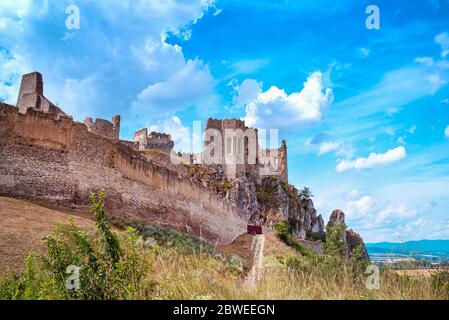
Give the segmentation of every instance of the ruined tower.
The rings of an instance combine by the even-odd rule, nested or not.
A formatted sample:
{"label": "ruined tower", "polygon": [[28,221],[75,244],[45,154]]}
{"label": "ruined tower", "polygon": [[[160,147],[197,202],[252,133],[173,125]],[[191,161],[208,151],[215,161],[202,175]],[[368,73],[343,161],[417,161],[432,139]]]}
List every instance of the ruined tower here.
{"label": "ruined tower", "polygon": [[248,128],[243,120],[235,119],[214,119],[210,118],[207,123],[206,127],[205,144],[205,158],[209,157],[213,160],[213,164],[223,165],[226,176],[230,179],[234,179],[242,176],[249,172],[257,175],[258,155],[258,129]]}
{"label": "ruined tower", "polygon": [[174,143],[170,135],[162,133],[152,132],[148,135],[148,130],[145,128],[135,132],[134,136],[134,140],[135,148],[140,151],[151,150],[156,150],[165,153],[169,154],[174,147]]}
{"label": "ruined tower", "polygon": [[258,130],[246,127],[245,121],[237,119],[214,119],[210,118],[206,124],[205,145],[205,149],[203,159],[209,158],[214,163],[207,163],[206,159],[205,164],[218,164],[222,165],[227,178],[235,179],[250,173],[258,182],[265,177],[274,177],[284,182],[288,183],[287,159],[287,150],[286,141],[283,140],[280,148],[270,149],[260,149],[259,143]]}
{"label": "ruined tower", "polygon": [[57,114],[64,114],[64,112],[44,97],[43,82],[42,75],[38,72],[35,72],[23,75],[19,92],[17,104],[20,113],[26,113],[28,109],[35,109],[43,112]]}
{"label": "ruined tower", "polygon": [[90,133],[91,132],[97,134],[110,139],[118,140],[120,133],[120,117],[121,116],[117,115],[113,117],[111,122],[104,119],[97,118],[95,121],[91,118],[86,118],[83,122],[86,126]]}

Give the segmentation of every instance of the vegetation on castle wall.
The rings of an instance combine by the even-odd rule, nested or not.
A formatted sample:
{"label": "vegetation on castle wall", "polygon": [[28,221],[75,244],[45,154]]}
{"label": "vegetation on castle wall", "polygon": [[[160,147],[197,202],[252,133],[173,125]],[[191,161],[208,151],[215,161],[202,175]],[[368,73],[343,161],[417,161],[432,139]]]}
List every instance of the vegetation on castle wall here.
{"label": "vegetation on castle wall", "polygon": [[262,187],[258,185],[256,188],[256,196],[258,203],[262,204],[266,204],[269,203],[270,199],[270,195],[264,190],[263,189]]}
{"label": "vegetation on castle wall", "polygon": [[218,175],[218,176],[214,174],[213,169],[203,165],[199,164],[187,164],[186,166],[188,169],[191,178],[197,179],[197,182],[206,184],[206,186],[214,190],[218,193],[225,194],[233,189],[233,182],[223,176]]}

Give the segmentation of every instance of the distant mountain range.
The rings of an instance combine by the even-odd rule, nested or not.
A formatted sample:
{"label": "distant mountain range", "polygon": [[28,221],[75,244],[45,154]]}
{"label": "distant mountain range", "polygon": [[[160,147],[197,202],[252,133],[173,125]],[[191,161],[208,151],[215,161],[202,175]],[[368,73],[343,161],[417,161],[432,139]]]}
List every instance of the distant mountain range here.
{"label": "distant mountain range", "polygon": [[377,243],[367,243],[366,246],[371,259],[375,262],[384,262],[390,260],[403,259],[407,258],[422,259],[430,261],[449,260],[449,240],[420,240],[418,241],[411,241],[400,243],[385,242]]}

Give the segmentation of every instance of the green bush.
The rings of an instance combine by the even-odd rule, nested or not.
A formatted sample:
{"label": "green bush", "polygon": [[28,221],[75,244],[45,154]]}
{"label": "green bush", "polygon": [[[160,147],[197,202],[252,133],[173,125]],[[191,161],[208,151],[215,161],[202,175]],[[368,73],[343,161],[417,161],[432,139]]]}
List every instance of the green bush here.
{"label": "green bush", "polygon": [[270,200],[270,195],[268,193],[261,189],[259,190],[258,188],[256,195],[257,201],[260,203],[268,203]]}
{"label": "green bush", "polygon": [[346,253],[347,249],[346,245],[343,239],[344,234],[345,230],[345,225],[339,225],[337,226],[329,227],[326,231],[326,240],[324,246],[324,250],[326,255],[342,257]]}
{"label": "green bush", "polygon": [[355,274],[363,274],[369,264],[367,260],[365,258],[365,254],[363,249],[363,245],[360,244],[355,248],[352,250],[351,255],[349,261]]}
{"label": "green bush", "polygon": [[[71,224],[58,226],[55,236],[46,237],[44,241],[47,247],[47,255],[37,258],[31,255],[27,259],[25,271],[22,276],[10,276],[0,282],[0,298],[5,299],[79,299],[83,300],[98,299],[131,299],[138,294],[149,294],[152,287],[152,283],[146,283],[145,287],[148,292],[142,292],[142,284],[150,266],[149,254],[144,253],[144,248],[139,247],[137,235],[132,228],[128,228],[126,239],[122,246],[118,236],[110,227],[104,207],[105,192],[100,192],[91,196],[92,205],[91,209],[96,219],[97,234],[91,235]],[[74,284],[77,280],[70,278],[74,269],[69,270],[69,266],[79,270],[79,286],[67,286],[67,284]]]}
{"label": "green bush", "polygon": [[227,261],[228,266],[232,267],[230,268],[232,269],[238,273],[242,273],[244,269],[244,267],[243,262],[241,257],[237,255],[232,255],[228,257],[226,263]]}
{"label": "green bush", "polygon": [[279,221],[275,223],[274,227],[275,231],[275,235],[282,241],[288,245],[291,245],[292,241],[292,232],[291,227],[288,221],[284,220],[283,221]]}
{"label": "green bush", "polygon": [[175,247],[181,251],[188,253],[192,253],[199,252],[208,254],[212,256],[217,256],[217,254],[212,246],[204,240],[198,238],[181,232],[169,229],[154,225],[147,225],[149,224],[139,227],[139,229],[143,237],[148,240],[153,241],[158,245],[166,247]]}

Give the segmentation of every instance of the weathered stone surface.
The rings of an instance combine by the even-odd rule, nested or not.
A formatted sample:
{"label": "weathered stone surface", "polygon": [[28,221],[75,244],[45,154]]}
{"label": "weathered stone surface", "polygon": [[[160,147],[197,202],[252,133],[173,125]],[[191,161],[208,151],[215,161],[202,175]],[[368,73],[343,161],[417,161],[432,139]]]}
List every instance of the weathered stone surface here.
{"label": "weathered stone surface", "polygon": [[240,211],[240,215],[246,220],[257,223],[258,213],[259,206],[258,206],[255,181],[249,176],[245,176],[235,180],[233,188],[229,191],[227,196],[231,201],[235,201],[237,207]]}
{"label": "weathered stone surface", "polygon": [[313,222],[312,221],[311,234],[313,239],[324,239],[325,237],[324,225],[324,221],[321,215],[319,215],[319,216],[315,218]]}
{"label": "weathered stone surface", "polygon": [[38,72],[33,72],[28,74],[23,75],[20,88],[17,105],[20,113],[26,113],[28,109],[33,109],[56,115],[64,115],[64,112],[44,97],[44,91],[42,75]]}
{"label": "weathered stone surface", "polygon": [[366,261],[370,261],[370,260],[366,247],[362,238],[362,237],[351,229],[347,230],[346,231],[346,241],[348,248],[349,253],[352,253],[357,247],[361,246],[362,251],[365,259]]}
{"label": "weathered stone surface", "polygon": [[304,197],[300,196],[298,190],[292,186],[280,180],[271,177],[263,179],[260,192],[264,202],[259,203],[260,214],[269,218],[264,222],[268,225],[274,224],[270,219],[275,220],[289,220],[293,230],[294,235],[298,238],[304,240],[319,240],[324,239],[325,234],[324,229],[324,223],[321,215],[318,216],[312,200]]}
{"label": "weathered stone surface", "polygon": [[345,215],[341,210],[337,209],[333,211],[330,217],[329,221],[327,225],[328,229],[330,227],[332,227],[344,224],[346,228],[345,219]]}
{"label": "weathered stone surface", "polygon": [[0,104],[0,195],[50,202],[71,207],[88,207],[90,193],[104,188],[107,194],[106,205],[113,215],[126,218],[134,218],[171,227],[203,236],[209,240],[227,244],[246,231],[247,219],[243,217],[235,204],[201,185],[158,163],[151,161],[121,142],[89,132],[84,124],[75,122],[71,118],[61,117],[56,119],[55,115],[30,109],[24,114],[19,113],[17,108]]}
{"label": "weathered stone surface", "polygon": [[317,213],[312,200],[300,197],[297,208],[297,214],[296,219],[297,223],[296,228],[294,228],[295,235],[300,239],[307,239],[307,238],[315,240],[323,239],[325,235],[324,230],[324,223],[321,215],[317,216]]}
{"label": "weathered stone surface", "polygon": [[361,236],[353,231],[352,229],[347,230],[347,227],[345,221],[345,214],[340,210],[338,209],[333,211],[331,215],[328,223],[326,228],[342,225],[344,226],[343,240],[347,248],[346,257],[350,257],[352,253],[357,247],[361,246],[362,251],[366,260],[369,261],[370,259],[363,240]]}

